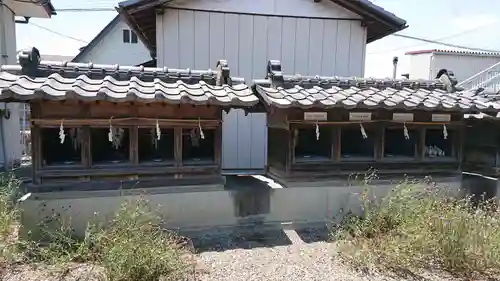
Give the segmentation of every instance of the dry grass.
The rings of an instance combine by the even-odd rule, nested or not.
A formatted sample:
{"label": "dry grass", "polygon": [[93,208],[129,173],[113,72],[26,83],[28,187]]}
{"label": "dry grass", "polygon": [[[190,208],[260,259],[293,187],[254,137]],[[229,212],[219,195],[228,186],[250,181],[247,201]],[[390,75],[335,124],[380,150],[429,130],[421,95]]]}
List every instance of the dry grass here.
{"label": "dry grass", "polygon": [[364,218],[349,217],[334,234],[339,241],[343,257],[361,267],[372,266],[396,271],[412,269],[434,269],[443,270],[459,276],[476,277],[500,276],[500,212],[493,202],[474,204],[468,199],[451,199],[443,194],[443,190],[430,186],[423,188],[424,185],[413,183],[401,183],[388,196],[375,203],[369,202],[364,195]]}
{"label": "dry grass", "polygon": [[[112,219],[101,225],[89,225],[84,238],[75,238],[68,223],[59,220],[54,220],[49,224],[44,224],[42,228],[42,236],[36,239],[19,240],[10,238],[17,222],[19,213],[13,201],[12,193],[4,192],[0,194],[0,226],[1,244],[0,262],[3,268],[16,268],[36,265],[44,267],[58,268],[61,273],[67,272],[68,268],[80,264],[90,267],[95,267],[104,272],[102,279],[114,281],[142,280],[146,281],[167,280],[186,280],[192,273],[195,265],[189,259],[192,254],[192,250],[182,243],[182,239],[173,233],[160,228],[161,221],[150,208],[144,199],[127,202],[116,213]],[[16,188],[14,181],[11,186],[3,189],[12,190]]]}

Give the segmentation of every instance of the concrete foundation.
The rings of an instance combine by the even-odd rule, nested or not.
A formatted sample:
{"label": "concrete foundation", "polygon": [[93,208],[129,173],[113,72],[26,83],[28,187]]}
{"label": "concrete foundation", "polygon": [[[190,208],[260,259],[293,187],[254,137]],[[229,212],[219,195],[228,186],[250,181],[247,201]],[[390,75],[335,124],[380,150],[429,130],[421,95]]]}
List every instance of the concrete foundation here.
{"label": "concrete foundation", "polygon": [[[328,223],[334,220],[340,220],[344,214],[351,212],[360,214],[361,208],[360,193],[367,188],[372,196],[381,197],[395,187],[395,183],[383,182],[375,182],[369,186],[361,185],[340,186],[326,182],[305,187],[273,188],[268,183],[260,181],[252,177],[236,177],[229,180],[225,188],[216,186],[202,190],[201,188],[191,189],[184,187],[180,188],[164,187],[145,190],[113,191],[96,191],[37,193],[22,203],[24,231],[35,230],[40,223],[55,216],[69,220],[76,234],[83,235],[88,223],[96,220],[101,221],[109,217],[127,200],[132,200],[145,196],[153,208],[158,205],[157,210],[163,217],[168,228],[181,230],[186,232],[195,231],[222,231],[236,227],[280,227],[284,224],[299,226]],[[450,178],[437,185],[458,192],[461,186],[460,178]],[[187,191],[182,193],[182,188]]]}

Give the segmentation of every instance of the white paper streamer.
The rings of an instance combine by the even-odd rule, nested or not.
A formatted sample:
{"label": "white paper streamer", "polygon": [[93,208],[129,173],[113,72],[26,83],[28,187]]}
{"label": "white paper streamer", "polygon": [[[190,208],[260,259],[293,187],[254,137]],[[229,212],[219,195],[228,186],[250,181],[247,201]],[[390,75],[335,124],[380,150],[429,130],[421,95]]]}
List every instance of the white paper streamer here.
{"label": "white paper streamer", "polygon": [[201,121],[199,117],[199,125],[198,123],[199,127],[199,131],[201,139],[205,139],[205,136],[201,126]]}
{"label": "white paper streamer", "polygon": [[443,138],[446,140],[448,138],[448,134],[446,125],[444,123],[443,126]]}
{"label": "white paper streamer", "polygon": [[113,117],[111,117],[109,121],[109,125],[108,140],[109,142],[113,143],[114,136],[113,132],[113,128],[111,122]]}
{"label": "white paper streamer", "polygon": [[363,139],[367,139],[368,137],[364,128],[361,122],[360,124],[360,128],[361,134],[363,138]]}
{"label": "white paper streamer", "polygon": [[160,140],[161,138],[161,131],[158,120],[157,118],[156,123],[156,130],[157,140]]}
{"label": "white paper streamer", "polygon": [[404,123],[404,136],[407,141],[408,139],[409,141],[410,137],[408,130],[406,126],[406,123]]}
{"label": "white paper streamer", "polygon": [[65,133],[64,129],[63,120],[61,120],[59,135],[60,142],[62,145],[65,141],[66,134]]}
{"label": "white paper streamer", "polygon": [[317,121],[316,123],[316,129],[315,127],[316,131],[316,139],[319,140],[320,138],[320,132],[319,127]]}

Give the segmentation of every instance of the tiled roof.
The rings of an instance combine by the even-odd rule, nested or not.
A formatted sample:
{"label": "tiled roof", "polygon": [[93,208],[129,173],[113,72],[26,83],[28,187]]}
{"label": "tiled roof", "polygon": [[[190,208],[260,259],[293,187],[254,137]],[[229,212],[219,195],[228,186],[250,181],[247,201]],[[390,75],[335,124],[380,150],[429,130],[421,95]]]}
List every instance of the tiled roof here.
{"label": "tiled roof", "polygon": [[458,111],[464,112],[487,111],[500,111],[500,103],[493,97],[489,97],[473,91],[456,91],[448,76],[442,76],[440,80],[404,80],[357,78],[325,77],[303,77],[296,75],[282,75],[280,62],[276,61],[270,61],[268,67],[268,79],[264,81],[256,81],[255,90],[268,105],[280,108],[296,107],[301,108],[333,108],[338,107],[350,109],[355,108],[361,108],[374,109],[379,108],[412,110],[416,109]]}
{"label": "tiled roof", "polygon": [[24,60],[20,55],[20,65],[8,66],[2,66],[0,74],[0,100],[18,100],[22,101],[36,99],[62,100],[67,99],[92,100],[108,100],[114,102],[132,101],[149,102],[161,101],[169,103],[211,104],[222,106],[250,107],[257,104],[259,99],[245,83],[243,79],[230,77],[229,69],[225,61],[219,61],[216,71],[209,70],[203,71],[160,68],[153,68],[112,65],[98,65],[78,63],[58,62],[42,62],[30,68],[26,56]]}

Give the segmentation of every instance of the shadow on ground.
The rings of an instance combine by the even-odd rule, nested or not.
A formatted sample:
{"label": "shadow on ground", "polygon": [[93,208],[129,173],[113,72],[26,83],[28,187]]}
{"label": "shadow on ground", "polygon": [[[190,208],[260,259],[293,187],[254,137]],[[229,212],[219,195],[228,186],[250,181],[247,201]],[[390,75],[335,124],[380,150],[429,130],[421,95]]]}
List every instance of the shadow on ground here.
{"label": "shadow on ground", "polygon": [[286,246],[301,242],[310,243],[321,241],[326,241],[328,237],[328,230],[326,226],[321,228],[309,228],[296,231],[301,241],[292,242],[285,231],[278,226],[269,227],[264,225],[265,216],[270,213],[270,205],[273,189],[266,183],[250,176],[227,176],[225,189],[231,192],[235,208],[235,214],[238,218],[238,225],[233,228],[222,233],[216,231],[187,235],[192,241],[194,246],[198,252],[213,251],[224,251],[234,249],[250,249],[262,247],[267,247]]}

